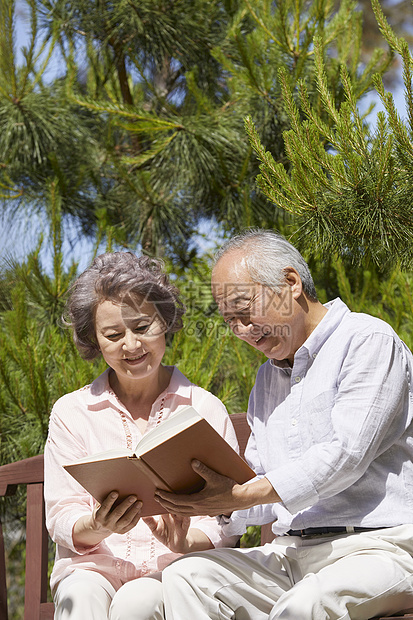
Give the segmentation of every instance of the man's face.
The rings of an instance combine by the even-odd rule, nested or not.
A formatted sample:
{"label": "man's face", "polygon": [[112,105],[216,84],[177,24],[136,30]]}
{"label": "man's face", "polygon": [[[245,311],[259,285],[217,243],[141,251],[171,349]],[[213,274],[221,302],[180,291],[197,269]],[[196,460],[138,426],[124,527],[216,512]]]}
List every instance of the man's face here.
{"label": "man's face", "polygon": [[227,253],[220,259],[213,270],[212,277],[212,292],[220,312],[236,336],[262,352],[270,359],[293,361],[294,354],[304,340],[302,334],[304,327],[301,323],[300,313],[295,302],[295,289],[287,280],[279,295],[267,287],[253,282],[247,272],[241,251],[235,250]]}

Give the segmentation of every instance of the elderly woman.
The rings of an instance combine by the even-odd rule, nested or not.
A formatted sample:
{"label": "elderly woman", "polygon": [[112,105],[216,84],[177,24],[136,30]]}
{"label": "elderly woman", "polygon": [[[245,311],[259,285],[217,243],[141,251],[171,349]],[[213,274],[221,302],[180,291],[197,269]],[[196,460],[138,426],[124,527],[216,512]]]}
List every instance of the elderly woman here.
{"label": "elderly woman", "polygon": [[172,286],[158,261],[126,252],[115,252],[99,256],[74,284],[68,304],[68,315],[75,343],[83,358],[90,360],[102,355],[108,366],[107,370],[90,384],[59,399],[52,410],[45,452],[45,491],[47,526],[51,537],[56,542],[56,557],[51,579],[51,587],[56,607],[55,620],[163,619],[161,570],[180,554],[222,546],[234,546],[236,538],[224,538],[215,519],[210,517],[180,518],[170,515],[140,519],[141,501],[132,495],[116,506],[117,493],[114,489],[100,505],[63,469],[62,465],[91,454],[117,447],[133,448],[144,434],[184,405],[193,405],[236,450],[237,444],[235,433],[224,406],[216,397],[190,382],[177,368],[162,365],[166,334],[181,329],[184,310],[177,289]]}

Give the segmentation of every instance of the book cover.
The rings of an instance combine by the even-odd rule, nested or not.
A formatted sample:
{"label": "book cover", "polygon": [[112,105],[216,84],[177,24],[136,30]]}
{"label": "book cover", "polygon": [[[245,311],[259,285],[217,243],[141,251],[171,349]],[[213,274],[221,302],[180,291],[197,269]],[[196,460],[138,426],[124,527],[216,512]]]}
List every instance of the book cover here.
{"label": "book cover", "polygon": [[134,453],[116,450],[98,454],[64,466],[67,471],[100,503],[113,489],[119,492],[118,503],[133,493],[143,502],[141,516],[162,514],[167,511],[154,498],[156,487],[178,493],[192,493],[202,489],[205,481],[192,469],[191,461],[196,458],[215,471],[232,479],[241,484],[255,476],[254,472],[216,430],[191,407],[185,407],[145,435],[136,447]]}

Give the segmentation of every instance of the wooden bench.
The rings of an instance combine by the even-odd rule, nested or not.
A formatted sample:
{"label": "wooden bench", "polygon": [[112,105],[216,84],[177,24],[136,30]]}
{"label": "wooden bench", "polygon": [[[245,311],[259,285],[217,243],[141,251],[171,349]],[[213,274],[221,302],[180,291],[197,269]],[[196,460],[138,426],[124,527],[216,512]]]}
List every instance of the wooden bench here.
{"label": "wooden bench", "polygon": [[[54,603],[47,602],[48,582],[48,535],[45,526],[45,514],[43,494],[43,454],[17,462],[0,466],[0,497],[14,494],[18,485],[25,485],[27,489],[26,535],[26,556],[24,620],[52,620],[54,615]],[[2,526],[0,520],[0,620],[8,620],[5,553]],[[242,455],[249,435],[249,431],[245,414],[233,414],[231,418],[235,427]],[[270,542],[273,537],[270,524],[261,527],[261,543]],[[396,617],[400,620],[400,617],[413,620],[413,614]],[[388,617],[380,620],[392,620]]]}

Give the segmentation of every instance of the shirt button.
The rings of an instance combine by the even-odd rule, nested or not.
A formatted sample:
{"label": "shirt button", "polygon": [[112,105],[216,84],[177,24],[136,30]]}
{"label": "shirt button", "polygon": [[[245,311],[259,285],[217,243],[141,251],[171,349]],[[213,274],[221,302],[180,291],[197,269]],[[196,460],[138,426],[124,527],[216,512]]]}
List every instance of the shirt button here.
{"label": "shirt button", "polygon": [[301,377],[297,376],[295,378],[295,382],[298,383],[301,381]]}
{"label": "shirt button", "polygon": [[291,422],[292,426],[296,426],[297,424],[297,419],[293,418]]}
{"label": "shirt button", "polygon": [[312,356],[314,360],[317,356],[317,353],[313,353]]}

